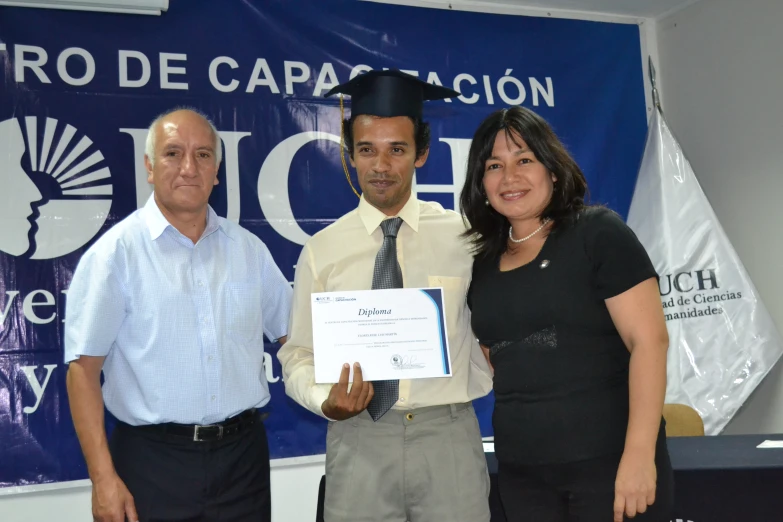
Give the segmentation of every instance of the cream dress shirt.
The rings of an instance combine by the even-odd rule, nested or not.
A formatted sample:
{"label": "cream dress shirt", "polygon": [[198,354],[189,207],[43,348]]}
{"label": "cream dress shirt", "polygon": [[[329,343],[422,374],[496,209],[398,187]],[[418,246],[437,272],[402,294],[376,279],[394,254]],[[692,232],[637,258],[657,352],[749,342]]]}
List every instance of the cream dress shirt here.
{"label": "cream dress shirt", "polygon": [[[488,394],[492,386],[491,372],[472,331],[466,297],[472,271],[472,258],[467,240],[459,236],[466,228],[460,215],[433,202],[421,201],[412,196],[398,214],[403,221],[397,236],[397,253],[405,288],[443,287],[447,329],[453,377],[406,380],[400,380],[398,401],[393,408],[405,410],[437,405],[468,402]],[[311,303],[311,292],[367,290],[371,288],[375,259],[384,238],[379,223],[388,217],[361,197],[358,207],[311,237],[302,249],[295,271],[294,290],[287,343],[277,353],[281,363],[286,393],[302,406],[325,418],[320,406],[328,397],[332,384],[315,384],[314,372]]]}

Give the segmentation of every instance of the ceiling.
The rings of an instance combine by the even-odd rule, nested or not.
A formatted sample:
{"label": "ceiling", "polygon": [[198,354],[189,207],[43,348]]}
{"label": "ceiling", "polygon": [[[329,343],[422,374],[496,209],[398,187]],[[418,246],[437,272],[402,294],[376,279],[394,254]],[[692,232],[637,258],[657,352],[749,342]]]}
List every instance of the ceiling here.
{"label": "ceiling", "polygon": [[[500,8],[525,8],[563,10],[587,12],[600,14],[650,18],[657,18],[678,10],[699,0],[427,0],[419,3],[440,4],[449,4],[476,7],[482,6]],[[390,3],[412,3],[409,1],[402,1],[386,0]]]}

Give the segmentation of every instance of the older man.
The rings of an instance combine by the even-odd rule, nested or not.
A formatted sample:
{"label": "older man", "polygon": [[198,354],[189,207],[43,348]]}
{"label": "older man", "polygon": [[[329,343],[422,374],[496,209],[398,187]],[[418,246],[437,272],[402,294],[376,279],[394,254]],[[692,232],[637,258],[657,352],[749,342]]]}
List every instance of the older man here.
{"label": "older man", "polygon": [[[267,436],[258,409],[271,399],[263,369],[263,336],[284,343],[292,290],[264,244],[250,232],[216,215],[208,203],[221,160],[221,141],[210,120],[194,110],[173,110],[158,117],[150,127],[144,163],[155,191],[145,205],[108,231],[82,256],[69,289],[65,338],[65,362],[69,364],[67,383],[73,419],[93,484],[93,516],[100,522],[163,520],[264,521],[271,519]],[[109,441],[104,430],[104,405],[119,421]]]}

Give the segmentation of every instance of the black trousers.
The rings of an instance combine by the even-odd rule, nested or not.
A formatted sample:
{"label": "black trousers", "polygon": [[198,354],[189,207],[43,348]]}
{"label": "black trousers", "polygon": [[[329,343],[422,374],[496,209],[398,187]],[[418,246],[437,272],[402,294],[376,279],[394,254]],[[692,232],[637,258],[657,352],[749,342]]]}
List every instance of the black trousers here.
{"label": "black trousers", "polygon": [[[615,491],[615,481],[621,455],[616,455],[579,462],[551,465],[512,467],[498,463],[498,488],[507,522],[612,522]],[[655,502],[642,514],[638,514],[632,519],[623,519],[634,522],[670,522],[674,491],[673,474],[668,454],[665,450],[656,455],[657,479]]]}
{"label": "black trousers", "polygon": [[199,442],[154,430],[117,423],[109,442],[109,448],[117,473],[133,495],[140,522],[271,522],[270,475],[268,444],[265,429],[260,417],[257,413],[255,422],[238,433],[227,436],[220,440]]}

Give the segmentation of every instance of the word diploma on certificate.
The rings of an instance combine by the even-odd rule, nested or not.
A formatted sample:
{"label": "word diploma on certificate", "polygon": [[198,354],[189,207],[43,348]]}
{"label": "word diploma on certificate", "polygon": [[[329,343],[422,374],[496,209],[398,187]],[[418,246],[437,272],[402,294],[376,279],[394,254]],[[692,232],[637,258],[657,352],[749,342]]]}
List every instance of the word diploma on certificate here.
{"label": "word diploma on certificate", "polygon": [[358,362],[361,366],[364,380],[410,379],[441,377],[452,377],[442,288],[404,288],[338,292],[313,293],[311,297],[313,330],[315,377],[316,383],[337,383],[344,363],[351,365],[349,380],[353,381],[353,363]]}

